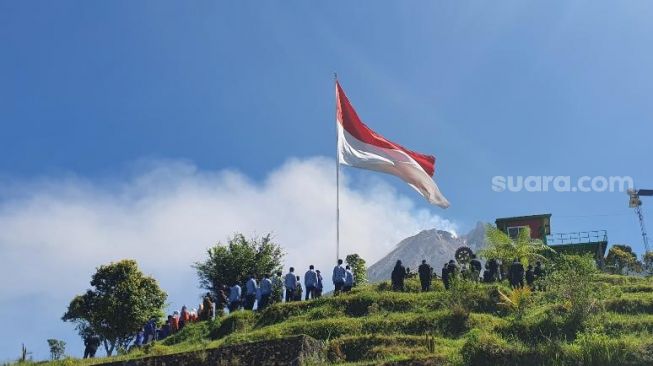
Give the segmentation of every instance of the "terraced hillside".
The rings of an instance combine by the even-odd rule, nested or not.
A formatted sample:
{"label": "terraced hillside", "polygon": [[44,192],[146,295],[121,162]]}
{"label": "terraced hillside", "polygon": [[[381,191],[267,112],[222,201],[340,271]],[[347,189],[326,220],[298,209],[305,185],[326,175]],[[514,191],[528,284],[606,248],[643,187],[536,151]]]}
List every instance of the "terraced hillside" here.
{"label": "terraced hillside", "polygon": [[[407,283],[408,291],[401,293],[389,291],[387,282],[356,289],[351,293],[337,297],[327,297],[311,301],[275,305],[260,313],[241,311],[214,321],[190,325],[179,333],[155,345],[110,359],[97,359],[96,363],[191,351],[198,355],[212,348],[255,341],[277,339],[293,335],[304,334],[324,342],[321,363],[344,364],[367,364],[394,363],[452,365],[653,365],[653,281],[649,279],[599,274],[591,280],[602,289],[603,298],[590,299],[596,306],[587,319],[575,319],[574,305],[565,301],[551,302],[546,292],[533,292],[523,304],[514,296],[510,297],[518,304],[503,306],[499,291],[509,295],[511,291],[502,284],[484,284],[462,283],[453,291],[445,291],[438,281],[431,292],[419,294],[417,281],[412,280]],[[65,360],[56,364],[92,364],[87,361]]]}

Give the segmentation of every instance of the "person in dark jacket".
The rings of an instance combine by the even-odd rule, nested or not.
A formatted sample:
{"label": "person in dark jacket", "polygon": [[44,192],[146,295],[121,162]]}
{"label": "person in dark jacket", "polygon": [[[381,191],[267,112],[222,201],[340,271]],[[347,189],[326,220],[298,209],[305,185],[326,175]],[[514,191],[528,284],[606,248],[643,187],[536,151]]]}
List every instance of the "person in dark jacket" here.
{"label": "person in dark jacket", "polygon": [[441,275],[444,287],[448,290],[450,287],[450,275],[448,265],[448,263],[445,263],[441,271]]}
{"label": "person in dark jacket", "polygon": [[406,275],[406,270],[402,264],[401,260],[397,260],[396,264],[391,274],[392,287],[394,291],[404,291],[404,282]]}
{"label": "person in dark jacket", "polygon": [[512,288],[523,288],[524,282],[524,265],[520,262],[518,258],[515,258],[509,269],[509,277],[510,283]]}
{"label": "person in dark jacket", "polygon": [[98,335],[92,334],[94,335],[88,335],[84,340],[85,349],[83,358],[95,358],[95,355],[101,343],[100,337]]}
{"label": "person in dark jacket", "polygon": [[479,280],[480,275],[482,271],[482,265],[480,261],[477,258],[475,254],[472,254],[471,257],[472,258],[470,262],[470,277],[474,282],[478,282]]}
{"label": "person in dark jacket", "polygon": [[418,267],[418,272],[421,285],[423,293],[424,292],[426,292],[430,290],[431,283],[432,279],[432,269],[430,265],[426,263],[426,260],[422,260],[422,264]]}
{"label": "person in dark jacket", "polygon": [[485,265],[485,269],[483,273],[483,282],[488,283],[492,282],[493,281],[491,272],[489,268],[489,264],[487,262]]}
{"label": "person in dark jacket", "polygon": [[500,277],[499,266],[498,261],[493,258],[488,261],[489,272],[490,271],[491,282],[500,281]]}
{"label": "person in dark jacket", "polygon": [[527,285],[528,285],[531,290],[534,290],[534,285],[535,277],[533,269],[533,266],[529,264],[526,271],[525,276]]}
{"label": "person in dark jacket", "polygon": [[460,270],[458,266],[454,260],[450,260],[447,267],[448,267],[449,275],[450,280],[455,279],[457,279],[460,272]]}
{"label": "person in dark jacket", "polygon": [[323,290],[323,278],[320,270],[316,270],[317,278],[317,284],[315,290],[315,298],[317,298],[321,297]]}

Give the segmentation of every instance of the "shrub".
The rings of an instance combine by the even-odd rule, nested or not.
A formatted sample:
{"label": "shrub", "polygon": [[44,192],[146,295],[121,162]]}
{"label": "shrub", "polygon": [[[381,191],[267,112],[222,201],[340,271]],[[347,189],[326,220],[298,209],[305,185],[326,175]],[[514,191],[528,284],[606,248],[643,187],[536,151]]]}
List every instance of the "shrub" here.
{"label": "shrub", "polygon": [[279,323],[287,320],[291,317],[301,315],[309,309],[316,307],[324,303],[326,299],[285,303],[277,303],[270,306],[263,310],[256,323],[256,327],[261,327]]}
{"label": "shrub", "polygon": [[165,345],[171,345],[178,344],[184,342],[200,342],[209,337],[210,330],[210,326],[209,321],[202,321],[204,322],[192,323],[187,325],[180,331],[170,336],[165,338],[161,343]]}
{"label": "shrub", "polygon": [[513,365],[517,366],[530,365],[538,365],[538,356],[531,354],[517,341],[508,342],[500,337],[487,332],[474,330],[468,333],[467,339],[461,350],[463,356],[463,360],[466,365],[481,366],[486,366],[503,365],[508,366]]}
{"label": "shrub", "polygon": [[222,338],[237,331],[241,331],[249,329],[253,327],[255,319],[255,314],[250,311],[236,311],[223,319],[218,327],[214,328],[210,331],[209,336],[212,339]]}
{"label": "shrub", "polygon": [[605,334],[593,333],[580,333],[574,343],[577,348],[575,349],[578,360],[583,364],[600,366],[605,365],[605,366],[623,364],[627,357],[626,346],[621,340],[612,338]]}

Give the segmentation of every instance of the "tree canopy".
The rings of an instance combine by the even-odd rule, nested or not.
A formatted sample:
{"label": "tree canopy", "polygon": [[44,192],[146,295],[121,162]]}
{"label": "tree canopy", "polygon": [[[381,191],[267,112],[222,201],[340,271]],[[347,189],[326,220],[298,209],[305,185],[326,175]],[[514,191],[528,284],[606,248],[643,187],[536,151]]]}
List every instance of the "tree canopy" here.
{"label": "tree canopy", "polygon": [[555,252],[540,239],[532,239],[530,233],[530,228],[526,227],[519,231],[517,237],[513,239],[505,233],[492,225],[486,225],[486,236],[487,246],[478,252],[482,258],[491,259],[500,259],[505,262],[509,263],[515,258],[519,258],[522,263],[527,264],[539,260],[546,260],[543,254],[547,252]]}
{"label": "tree canopy", "polygon": [[367,274],[366,261],[357,254],[351,254],[347,255],[345,260],[347,264],[351,267],[351,270],[353,274],[354,280],[354,286],[358,286],[367,283]]}
{"label": "tree canopy", "polygon": [[637,259],[637,255],[633,252],[631,246],[625,245],[615,244],[609,250],[604,263],[615,273],[622,274],[637,272],[641,272],[643,266],[641,262]]}
{"label": "tree canopy", "polygon": [[163,308],[168,295],[159,288],[157,281],[151,277],[145,276],[139,269],[135,260],[123,260],[118,262],[100,266],[92,277],[90,284],[93,288],[87,290],[85,294],[76,296],[70,303],[66,312],[63,316],[62,320],[76,323],[81,336],[91,333],[98,335],[103,341],[107,355],[111,355],[116,347],[126,349],[134,336],[148,320],[153,317],[158,319],[163,316]]}
{"label": "tree canopy", "polygon": [[247,239],[243,234],[236,234],[225,244],[219,243],[207,250],[208,257],[205,261],[197,262],[193,265],[197,272],[201,287],[217,294],[223,285],[231,286],[235,283],[242,284],[250,274],[257,276],[282,270],[281,260],[285,254],[280,245],[274,242],[270,233],[260,238],[255,237]]}

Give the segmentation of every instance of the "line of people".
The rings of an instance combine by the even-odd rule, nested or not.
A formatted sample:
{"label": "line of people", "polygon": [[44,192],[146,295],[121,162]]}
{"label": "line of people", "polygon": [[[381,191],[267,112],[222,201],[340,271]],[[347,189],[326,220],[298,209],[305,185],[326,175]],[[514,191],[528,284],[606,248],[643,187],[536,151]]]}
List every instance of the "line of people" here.
{"label": "line of people", "polygon": [[[249,275],[243,286],[236,282],[231,285],[219,288],[214,296],[207,292],[199,306],[199,310],[194,309],[190,310],[184,305],[180,311],[174,311],[159,328],[157,318],[152,317],[137,334],[133,343],[132,347],[140,347],[156,340],[161,340],[183,329],[187,324],[199,321],[212,320],[216,316],[223,316],[225,308],[231,313],[241,309],[248,310],[263,310],[272,303],[281,302],[307,301],[321,297],[324,287],[321,271],[315,269],[314,265],[310,265],[304,276],[304,287],[302,287],[301,278],[295,274],[295,267],[290,267],[288,273],[282,277],[282,272],[278,272],[274,275],[264,274],[258,282],[254,274]],[[333,270],[332,278],[335,296],[350,291],[354,285],[355,281],[354,275],[349,265],[343,267],[343,262],[340,258]]]}
{"label": "line of people", "polygon": [[[470,281],[487,283],[508,280],[512,288],[524,288],[524,279],[527,286],[534,290],[536,281],[545,277],[546,272],[541,262],[537,261],[535,267],[529,264],[526,270],[520,260],[516,257],[510,265],[505,265],[499,260],[491,259],[486,262],[484,267],[481,262],[473,253],[469,262],[460,265],[454,260],[444,263],[441,272],[441,278],[445,289],[450,289],[451,283],[454,278],[459,278]],[[391,275],[392,290],[397,291],[405,291],[405,279],[411,277],[410,270],[402,265],[401,259],[397,261]],[[434,274],[433,268],[424,259],[418,269],[418,274],[420,281],[422,292],[430,291],[432,280],[438,276]]]}

